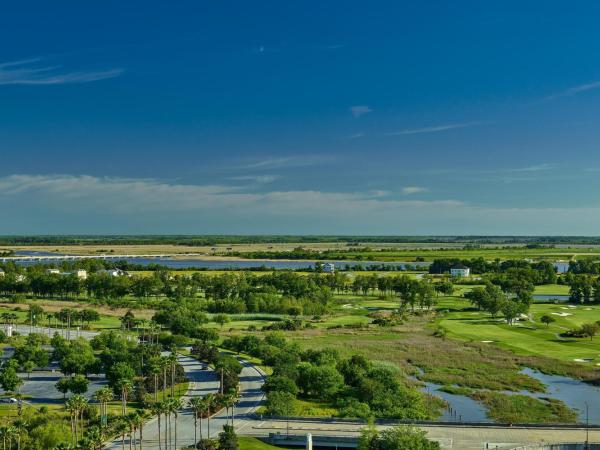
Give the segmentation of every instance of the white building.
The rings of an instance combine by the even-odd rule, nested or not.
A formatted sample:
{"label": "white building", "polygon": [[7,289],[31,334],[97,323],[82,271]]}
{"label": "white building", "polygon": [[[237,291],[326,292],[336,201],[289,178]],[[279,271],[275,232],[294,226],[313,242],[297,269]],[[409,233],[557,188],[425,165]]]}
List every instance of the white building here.
{"label": "white building", "polygon": [[49,274],[59,274],[61,273],[59,269],[53,268],[48,268],[50,269],[46,269],[46,273]]}
{"label": "white building", "polygon": [[65,272],[61,274],[66,276],[70,275],[76,275],[79,279],[84,280],[88,279],[87,278],[87,271],[82,269],[78,269],[72,272]]}
{"label": "white building", "polygon": [[332,263],[326,263],[322,265],[322,268],[323,272],[328,273],[334,273],[335,271],[335,265]]}
{"label": "white building", "polygon": [[465,266],[458,266],[451,268],[450,271],[451,276],[456,277],[462,278],[471,276],[470,275],[470,268],[469,268]]}
{"label": "white building", "polygon": [[101,270],[96,273],[101,274],[105,274],[111,277],[117,277],[125,275],[125,272],[119,269],[109,269],[105,270]]}
{"label": "white building", "polygon": [[4,277],[5,276],[5,272],[1,269],[0,270],[0,277]]}

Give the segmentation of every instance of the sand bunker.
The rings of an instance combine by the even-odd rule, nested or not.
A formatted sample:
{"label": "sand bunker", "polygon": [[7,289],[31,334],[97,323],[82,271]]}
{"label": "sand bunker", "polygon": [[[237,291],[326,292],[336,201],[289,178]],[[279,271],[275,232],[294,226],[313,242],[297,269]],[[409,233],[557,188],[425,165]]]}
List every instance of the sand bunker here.
{"label": "sand bunker", "polygon": [[576,362],[583,362],[587,363],[593,361],[593,359],[591,358],[576,358],[572,360]]}
{"label": "sand bunker", "polygon": [[492,343],[495,341],[489,340],[483,340],[480,342],[485,343]]}
{"label": "sand bunker", "polygon": [[550,314],[555,315],[562,317],[572,316],[572,314],[568,313],[557,313],[555,312]]}

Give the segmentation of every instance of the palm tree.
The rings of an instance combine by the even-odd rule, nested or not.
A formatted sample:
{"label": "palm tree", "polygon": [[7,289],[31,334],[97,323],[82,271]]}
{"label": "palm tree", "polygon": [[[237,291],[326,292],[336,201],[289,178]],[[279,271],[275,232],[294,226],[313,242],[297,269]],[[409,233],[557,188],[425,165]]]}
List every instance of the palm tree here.
{"label": "palm tree", "polygon": [[87,448],[90,450],[97,450],[102,448],[103,444],[103,439],[102,432],[98,426],[92,426],[86,430],[84,448],[87,444]]}
{"label": "palm tree", "polygon": [[132,391],[133,387],[133,382],[129,379],[124,378],[117,381],[117,385],[119,389],[121,394],[122,410],[122,416],[125,416],[127,413],[127,402],[128,394]]}
{"label": "palm tree", "polygon": [[15,427],[11,425],[6,428],[6,433],[8,441],[8,449],[12,449],[12,439],[17,436],[17,431]]}
{"label": "palm tree", "polygon": [[2,426],[1,428],[0,426],[0,436],[2,437],[3,443],[3,450],[6,450],[7,428],[8,429],[6,426]]}
{"label": "palm tree", "polygon": [[[75,395],[69,399],[67,403],[71,403],[68,407],[69,412],[72,414],[74,420],[75,444],[79,440],[80,428],[80,424],[83,420],[83,413],[88,403],[87,399],[81,395]],[[82,431],[80,435],[83,435]]]}
{"label": "palm tree", "polygon": [[208,438],[209,440],[211,436],[210,429],[210,423],[211,411],[213,407],[216,403],[216,399],[215,395],[211,393],[212,394],[207,394],[204,398],[204,400],[206,408],[207,418],[207,422],[208,426],[207,427]]}
{"label": "palm tree", "polygon": [[150,372],[152,373],[154,380],[154,402],[158,402],[158,378],[160,374],[162,369],[161,368],[160,361],[158,360],[154,360],[150,365]]}
{"label": "palm tree", "polygon": [[72,438],[72,442],[75,443],[77,438],[76,435],[76,425],[77,409],[77,405],[73,398],[70,398],[66,401],[65,406],[66,410],[69,412],[70,418],[70,422]]}
{"label": "palm tree", "polygon": [[135,417],[136,413],[132,412],[125,417],[125,422],[126,422],[129,429],[129,450],[133,449],[132,448],[132,444],[133,444],[135,449],[138,446],[135,443],[135,437],[137,424],[136,423]]}
{"label": "palm tree", "polygon": [[111,388],[105,387],[98,390],[94,395],[94,399],[100,403],[101,425],[103,427],[105,427],[107,423],[107,403],[114,398],[114,394]]}
{"label": "palm tree", "polygon": [[166,396],[166,383],[167,369],[169,365],[168,357],[165,356],[160,358],[160,366],[162,370],[163,374],[163,392],[162,399],[164,400]]}
{"label": "palm tree", "polygon": [[151,406],[150,410],[152,415],[157,416],[158,422],[157,421],[158,429],[158,436],[159,450],[162,450],[161,435],[161,418],[163,410],[162,405],[160,402],[154,402]]}
{"label": "palm tree", "polygon": [[[198,419],[200,415],[200,426],[202,425],[201,421],[202,419],[201,415],[203,412],[203,406],[204,402],[202,398],[198,397],[194,397],[188,400],[188,406],[193,410],[194,416],[194,445],[198,442],[197,435],[197,431]],[[202,432],[200,429],[200,435]]]}
{"label": "palm tree", "polygon": [[143,430],[144,422],[146,418],[146,415],[142,412],[137,412],[134,417],[135,427],[135,429],[139,429],[139,444],[140,450],[144,449],[143,448]]}
{"label": "palm tree", "polygon": [[17,440],[17,450],[20,450],[21,446],[21,435],[25,433],[27,431],[27,427],[29,424],[26,420],[22,419],[17,419],[13,424],[16,430]]}
{"label": "palm tree", "polygon": [[125,419],[121,418],[116,422],[115,431],[117,434],[121,436],[121,442],[122,450],[125,450],[125,436],[127,433],[129,429],[129,427]]}
{"label": "palm tree", "polygon": [[182,400],[173,398],[169,400],[169,408],[172,413],[173,413],[174,417],[174,446],[176,449],[178,448],[177,443],[177,428],[178,414],[178,410],[181,409],[182,405],[181,401]]}
{"label": "palm tree", "polygon": [[234,424],[234,412],[235,404],[238,402],[239,398],[239,394],[237,390],[233,388],[228,391],[228,392],[224,397],[224,401],[227,409],[228,411],[231,407],[231,425],[233,428]]}
{"label": "palm tree", "polygon": [[171,350],[171,354],[168,357],[168,361],[170,365],[171,383],[171,396],[174,397],[175,379],[175,375],[176,367],[178,360],[177,355],[174,348]]}

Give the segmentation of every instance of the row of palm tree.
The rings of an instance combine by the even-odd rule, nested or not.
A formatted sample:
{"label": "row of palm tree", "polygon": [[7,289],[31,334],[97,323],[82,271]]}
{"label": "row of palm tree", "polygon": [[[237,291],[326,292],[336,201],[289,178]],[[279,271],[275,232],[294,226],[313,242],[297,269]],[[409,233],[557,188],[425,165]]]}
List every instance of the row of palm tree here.
{"label": "row of palm tree", "polygon": [[75,395],[68,399],[65,406],[70,415],[71,429],[73,444],[76,444],[83,436],[83,413],[89,401],[81,395]]}
{"label": "row of palm tree", "polygon": [[[200,440],[203,440],[202,431],[202,421],[205,416],[207,420],[207,427],[208,437],[210,440],[210,419],[216,408],[220,405],[224,405],[226,409],[228,418],[231,417],[231,425],[234,426],[234,408],[239,399],[239,394],[237,390],[231,389],[227,394],[208,394],[203,397],[194,397],[188,400],[188,406],[194,411],[194,442],[198,443],[198,437],[197,432],[199,423],[200,427]],[[231,415],[228,413],[231,408]]]}
{"label": "row of palm tree", "polygon": [[[164,446],[165,450],[174,449],[178,449],[177,442],[178,441],[177,430],[178,412],[182,406],[181,400],[174,398],[169,398],[160,402],[156,402],[151,406],[151,413],[157,417],[159,450],[162,450],[163,439],[161,435],[162,424],[161,419],[164,414],[164,426],[165,430],[164,437]],[[170,420],[173,416],[173,422]]]}
{"label": "row of palm tree", "polygon": [[26,433],[28,424],[24,419],[20,419],[15,421],[9,426],[4,426],[0,427],[0,437],[2,440],[4,450],[13,448],[13,440],[15,440],[17,444],[17,450],[20,450],[21,446],[21,436]]}

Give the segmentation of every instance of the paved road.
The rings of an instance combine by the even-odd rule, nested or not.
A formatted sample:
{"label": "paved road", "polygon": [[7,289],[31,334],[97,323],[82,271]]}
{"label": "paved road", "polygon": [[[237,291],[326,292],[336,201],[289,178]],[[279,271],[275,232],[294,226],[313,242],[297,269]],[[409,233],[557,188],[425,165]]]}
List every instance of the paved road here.
{"label": "paved road", "polygon": [[[426,431],[430,439],[438,441],[443,449],[463,450],[482,449],[495,449],[504,450],[527,444],[540,443],[581,442],[585,441],[585,429],[528,429],[512,427],[473,427],[421,426],[420,428]],[[348,436],[358,436],[363,425],[351,424],[333,421],[326,423],[303,421],[289,421],[289,432],[296,435],[308,433],[315,435]],[[270,433],[277,433],[286,434],[287,423],[283,420],[267,420],[263,421],[255,421],[248,427],[243,430],[241,434],[257,436],[266,436]],[[590,431],[590,442],[600,442],[600,430]],[[377,427],[383,429],[387,427]]]}
{"label": "paved road", "polygon": [[[558,442],[583,442],[585,438],[585,429],[532,429],[512,427],[421,426],[428,434],[429,438],[439,441],[443,449],[461,450],[482,449],[496,449],[503,450],[530,443]],[[257,367],[245,362],[241,377],[241,398],[236,408],[235,428],[239,434],[265,437],[270,433],[279,432],[285,435],[287,422],[279,420],[262,420],[253,413],[263,400],[263,395],[261,389],[264,375]],[[190,357],[180,356],[180,360],[191,382],[186,396],[202,396],[218,390],[218,376],[210,370],[203,370],[203,365]],[[364,425],[332,421],[290,421],[289,428],[291,434],[300,434],[307,433],[327,435],[358,435]],[[192,444],[194,439],[194,426],[193,415],[187,407],[180,413],[178,423],[178,447]],[[151,419],[144,428],[144,449],[155,450],[159,448],[157,440],[158,429],[156,419]],[[215,437],[221,430],[227,419],[225,411],[221,411],[211,419],[211,437]],[[86,331],[77,332],[71,331],[71,339],[79,336],[90,339],[98,333]],[[600,430],[592,430],[589,434],[591,442],[600,442]],[[29,332],[29,326],[17,326],[17,331],[25,335]],[[117,450],[120,446],[120,441],[115,441],[106,448]],[[203,420],[202,434],[208,436],[207,420]],[[59,330],[50,329],[50,335]],[[43,328],[44,332],[49,333],[48,328]],[[164,440],[164,423],[162,436]]]}
{"label": "paved road", "polygon": [[[255,423],[252,413],[260,406],[263,400],[262,386],[264,377],[262,371],[249,363],[242,361],[243,367],[240,377],[240,387],[241,397],[235,409],[234,423],[239,433]],[[203,396],[209,393],[217,393],[219,386],[219,376],[210,369],[204,370],[202,364],[192,358],[180,355],[179,360],[191,382],[187,393],[183,400],[186,405],[188,398],[195,396]],[[178,415],[177,449],[194,444],[194,420],[192,411],[186,406]],[[158,437],[158,420],[154,418],[144,426],[144,439],[143,448],[147,450],[159,450]],[[210,419],[210,436],[215,437],[230,418],[226,415],[226,411],[222,410]],[[115,450],[121,448],[121,440],[117,439],[105,448]],[[208,421],[204,418],[202,426],[202,433],[205,438],[209,436],[208,429]],[[164,449],[165,427],[164,416],[161,422],[161,436]],[[129,440],[125,439],[125,445],[129,446]],[[198,427],[198,438],[199,440],[200,427]]]}

